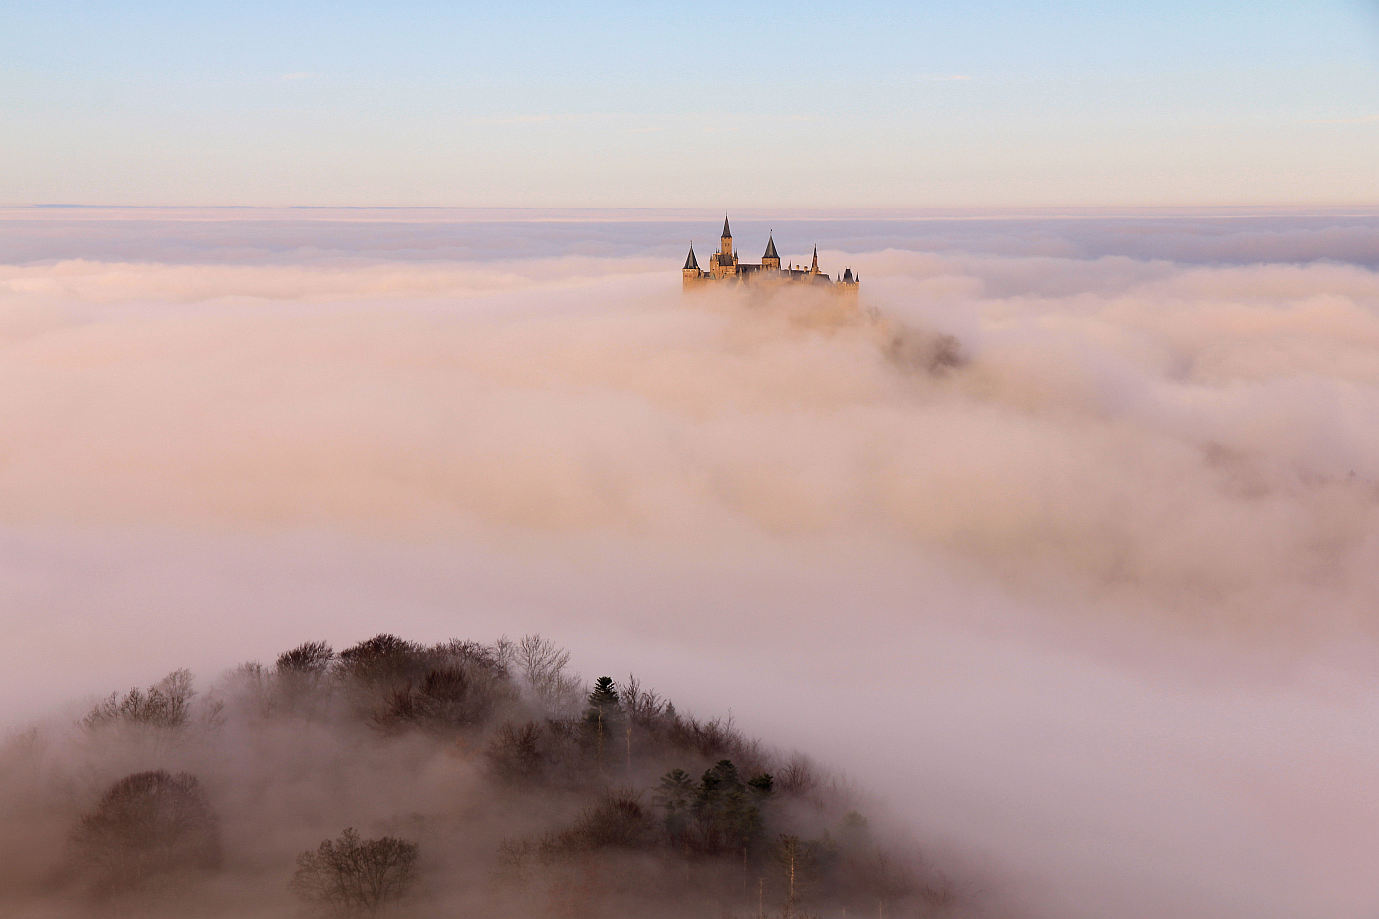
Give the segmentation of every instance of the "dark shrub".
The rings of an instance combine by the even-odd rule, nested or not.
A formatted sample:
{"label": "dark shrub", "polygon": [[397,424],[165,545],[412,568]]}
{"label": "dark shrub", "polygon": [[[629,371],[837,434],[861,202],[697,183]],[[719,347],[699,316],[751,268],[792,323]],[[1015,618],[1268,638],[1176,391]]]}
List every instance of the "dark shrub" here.
{"label": "dark shrub", "polygon": [[601,801],[584,812],[570,828],[547,837],[541,844],[542,856],[548,859],[571,856],[607,848],[639,848],[651,844],[656,836],[653,820],[645,810],[636,794],[629,791],[608,792]]}

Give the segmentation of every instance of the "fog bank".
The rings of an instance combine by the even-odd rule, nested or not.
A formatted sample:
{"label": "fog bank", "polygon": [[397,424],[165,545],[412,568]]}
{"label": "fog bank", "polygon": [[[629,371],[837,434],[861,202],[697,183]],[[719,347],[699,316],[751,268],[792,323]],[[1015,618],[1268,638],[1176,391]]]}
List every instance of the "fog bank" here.
{"label": "fog bank", "polygon": [[[0,716],[10,723],[186,665],[208,679],[227,665],[321,636],[342,646],[384,629],[431,640],[541,631],[569,646],[585,674],[633,670],[679,700],[732,713],[748,729],[814,750],[886,798],[937,854],[983,878],[985,908],[1038,916],[1362,916],[1379,900],[1367,858],[1379,802],[1360,779],[1376,759],[1375,603],[1379,582],[1379,221],[1368,215],[1185,216],[775,222],[784,260],[802,261],[817,236],[823,266],[861,271],[861,310],[819,296],[682,298],[677,273],[689,219],[411,221],[152,214],[100,219],[9,213],[0,228],[11,262],[0,266],[0,584],[6,598]],[[749,256],[761,227],[734,221]]]}

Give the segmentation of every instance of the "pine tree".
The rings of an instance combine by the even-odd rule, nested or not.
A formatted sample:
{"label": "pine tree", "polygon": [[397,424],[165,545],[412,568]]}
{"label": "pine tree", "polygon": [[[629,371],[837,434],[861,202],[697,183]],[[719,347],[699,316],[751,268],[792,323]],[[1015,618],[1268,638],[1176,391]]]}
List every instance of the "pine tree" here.
{"label": "pine tree", "polygon": [[593,691],[589,692],[588,703],[592,708],[601,710],[616,708],[620,705],[620,698],[613,679],[607,676],[602,676],[595,680]]}
{"label": "pine tree", "polygon": [[672,843],[682,839],[688,827],[689,814],[695,791],[692,779],[683,769],[678,768],[668,772],[661,778],[655,798],[656,803],[665,811],[664,825]]}
{"label": "pine tree", "polygon": [[594,725],[596,733],[596,746],[597,762],[600,769],[604,767],[604,755],[605,735],[607,723],[615,718],[620,712],[620,698],[612,677],[602,676],[595,680],[594,686],[588,697],[589,708],[586,714],[586,720]]}

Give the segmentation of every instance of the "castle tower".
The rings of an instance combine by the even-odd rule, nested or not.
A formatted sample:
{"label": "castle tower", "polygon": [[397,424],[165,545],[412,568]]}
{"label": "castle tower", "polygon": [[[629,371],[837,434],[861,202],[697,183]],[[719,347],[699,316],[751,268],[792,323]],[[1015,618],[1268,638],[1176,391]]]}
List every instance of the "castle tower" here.
{"label": "castle tower", "polygon": [[774,271],[779,272],[781,268],[780,259],[775,246],[772,233],[768,238],[768,244],[762,259],[762,271]]}
{"label": "castle tower", "polygon": [[731,231],[726,215],[720,241],[720,250],[710,257],[710,276],[715,279],[734,278],[738,276],[738,268],[737,261],[733,248],[733,243]]}
{"label": "castle tower", "polygon": [[687,288],[698,284],[703,279],[703,274],[700,268],[691,241],[689,252],[682,271],[682,287]]}
{"label": "castle tower", "polygon": [[813,254],[812,261],[809,272],[812,275],[816,275],[821,274],[818,265],[817,245],[815,245],[813,249]]}
{"label": "castle tower", "polygon": [[844,270],[836,289],[839,293],[849,296],[856,296],[858,292],[860,284],[860,276],[855,274],[850,266]]}

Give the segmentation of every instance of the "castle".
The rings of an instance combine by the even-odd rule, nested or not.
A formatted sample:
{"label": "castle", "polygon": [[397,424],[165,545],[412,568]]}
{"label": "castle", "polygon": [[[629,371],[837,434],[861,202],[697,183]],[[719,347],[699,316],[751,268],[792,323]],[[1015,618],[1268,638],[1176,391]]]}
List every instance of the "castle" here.
{"label": "castle", "polygon": [[809,269],[797,268],[793,265],[783,268],[771,233],[760,264],[741,263],[734,248],[728,219],[725,215],[719,250],[711,255],[709,271],[701,271],[692,243],[682,271],[682,285],[686,290],[716,281],[757,284],[786,282],[805,283],[827,286],[834,293],[856,294],[861,279],[848,267],[836,280],[818,269],[817,245]]}

